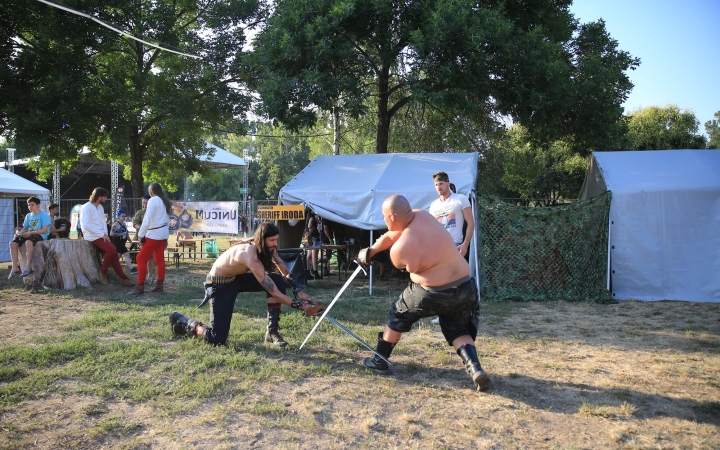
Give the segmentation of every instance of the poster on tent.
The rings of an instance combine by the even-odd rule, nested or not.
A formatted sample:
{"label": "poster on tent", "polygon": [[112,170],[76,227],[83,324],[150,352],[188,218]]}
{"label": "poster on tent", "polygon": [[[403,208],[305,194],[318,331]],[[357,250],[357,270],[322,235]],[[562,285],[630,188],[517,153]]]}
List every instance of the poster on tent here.
{"label": "poster on tent", "polygon": [[238,206],[237,202],[173,202],[173,212],[170,216],[170,233],[174,233],[181,230],[195,232],[206,232],[236,234],[238,233]]}

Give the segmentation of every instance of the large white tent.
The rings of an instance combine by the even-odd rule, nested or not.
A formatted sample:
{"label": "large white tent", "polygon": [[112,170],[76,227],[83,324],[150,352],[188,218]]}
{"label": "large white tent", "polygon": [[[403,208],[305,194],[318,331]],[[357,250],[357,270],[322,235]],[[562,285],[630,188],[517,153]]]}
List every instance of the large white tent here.
{"label": "large white tent", "polygon": [[438,196],[433,185],[432,174],[438,171],[446,171],[459,192],[471,198],[474,194],[477,169],[478,153],[420,153],[414,154],[393,153],[381,154],[318,156],[280,190],[280,201],[287,205],[305,204],[321,216],[339,223],[366,230],[374,230],[386,228],[380,208],[384,200],[392,194],[401,194],[407,198],[413,208],[427,209]]}
{"label": "large white tent", "polygon": [[586,199],[608,190],[612,192],[610,212],[609,257],[611,292],[615,299],[662,300],[681,300],[701,302],[720,302],[720,150],[661,150],[657,151],[621,151],[593,153],[580,198]]}
{"label": "large white tent", "polygon": [[15,197],[27,197],[34,196],[40,198],[43,202],[42,207],[46,209],[50,194],[49,190],[37,184],[23,178],[5,169],[0,168],[0,241],[6,244],[0,246],[0,262],[11,261],[8,244],[13,238],[15,223]]}
{"label": "large white tent", "polygon": [[[412,154],[392,153],[353,155],[318,156],[295,177],[281,189],[279,197],[282,204],[289,205],[305,204],[322,217],[341,224],[365,230],[378,230],[386,228],[381,209],[384,200],[395,193],[406,197],[412,207],[426,210],[438,196],[431,176],[438,171],[446,172],[459,193],[473,199],[477,173],[478,153],[418,153]],[[474,236],[471,245],[471,273],[475,274],[478,283],[477,268],[475,263],[477,250]]]}

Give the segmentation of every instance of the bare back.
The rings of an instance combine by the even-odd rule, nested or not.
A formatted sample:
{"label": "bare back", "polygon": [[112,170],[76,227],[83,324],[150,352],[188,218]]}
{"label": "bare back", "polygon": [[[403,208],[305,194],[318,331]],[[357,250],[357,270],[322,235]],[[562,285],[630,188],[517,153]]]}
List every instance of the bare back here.
{"label": "bare back", "polygon": [[468,264],[458,251],[451,236],[435,218],[426,211],[415,209],[413,219],[406,227],[397,241],[390,249],[390,256],[394,265],[399,268],[404,268],[410,273],[411,281],[426,286],[442,286],[453,282],[469,275],[470,271]]}
{"label": "bare back", "polygon": [[256,247],[250,243],[241,243],[231,247],[220,255],[213,265],[208,275],[226,277],[244,274],[251,272],[253,267],[258,268],[258,264],[262,271],[262,264],[257,257]]}

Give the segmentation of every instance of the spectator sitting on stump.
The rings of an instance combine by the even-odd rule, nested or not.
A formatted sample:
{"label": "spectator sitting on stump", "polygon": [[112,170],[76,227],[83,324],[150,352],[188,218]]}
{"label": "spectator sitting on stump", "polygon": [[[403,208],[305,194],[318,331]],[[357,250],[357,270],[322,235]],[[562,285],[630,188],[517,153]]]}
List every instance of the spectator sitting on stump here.
{"label": "spectator sitting on stump", "polygon": [[[40,200],[36,197],[30,197],[27,201],[27,205],[30,212],[25,216],[22,229],[16,233],[14,238],[9,244],[12,263],[11,271],[8,277],[9,279],[18,276],[25,277],[33,274],[32,265],[32,261],[34,253],[34,245],[39,242],[46,240],[50,232],[49,228],[51,223],[50,216],[46,213],[40,210]],[[19,247],[24,246],[26,263],[26,269],[23,271],[19,264]]]}

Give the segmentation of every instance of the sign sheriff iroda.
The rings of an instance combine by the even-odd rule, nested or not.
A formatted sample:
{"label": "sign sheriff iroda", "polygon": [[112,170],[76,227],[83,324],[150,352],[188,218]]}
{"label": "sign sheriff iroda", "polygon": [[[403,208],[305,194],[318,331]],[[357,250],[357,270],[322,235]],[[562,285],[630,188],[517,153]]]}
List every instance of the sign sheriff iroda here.
{"label": "sign sheriff iroda", "polygon": [[303,205],[294,205],[290,206],[278,205],[258,205],[258,215],[259,219],[264,221],[269,220],[302,220],[305,218]]}

